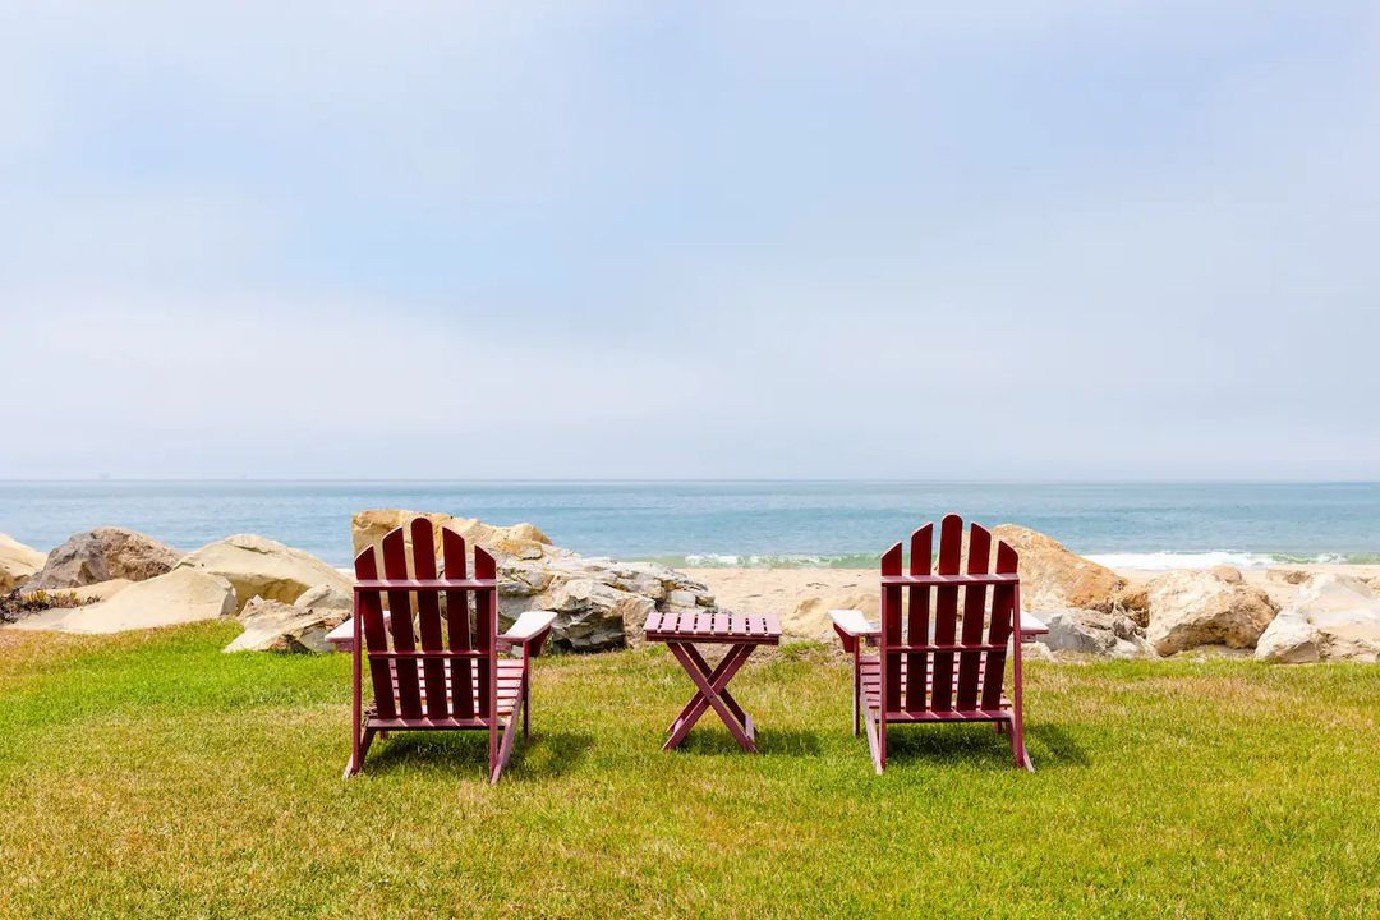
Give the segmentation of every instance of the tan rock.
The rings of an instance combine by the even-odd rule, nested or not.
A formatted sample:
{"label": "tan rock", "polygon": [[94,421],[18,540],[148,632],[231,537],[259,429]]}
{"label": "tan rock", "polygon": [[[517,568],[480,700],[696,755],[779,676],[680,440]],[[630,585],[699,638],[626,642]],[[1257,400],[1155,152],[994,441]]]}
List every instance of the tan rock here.
{"label": "tan rock", "polygon": [[8,535],[0,533],[0,592],[12,590],[31,578],[35,573],[41,569],[46,559],[46,554],[32,548],[15,540]]}
{"label": "tan rock", "polygon": [[136,583],[128,579],[114,579],[70,589],[60,589],[65,592],[69,591],[77,596],[81,604],[90,604],[110,599],[125,589]]}
{"label": "tan rock", "polygon": [[353,607],[353,597],[352,592],[345,590],[338,584],[322,584],[309,589],[298,597],[292,604],[297,608],[312,608],[320,610],[338,610],[351,611]]}
{"label": "tan rock", "polygon": [[233,585],[237,596],[237,610],[255,596],[290,604],[309,589],[324,585],[347,594],[352,593],[352,581],[324,562],[305,552],[254,534],[239,534],[206,546],[188,555],[178,563],[177,570],[194,569],[223,577]]}
{"label": "tan rock", "polygon": [[1002,524],[992,530],[994,538],[1007,542],[1019,554],[1018,570],[1021,577],[1023,609],[1030,610],[1075,608],[1108,612],[1118,609],[1122,591],[1127,583],[1112,570],[1077,555],[1049,536],[1015,524]]}
{"label": "tan rock", "polygon": [[1256,651],[1257,658],[1288,663],[1299,663],[1323,660],[1347,660],[1373,663],[1380,662],[1380,594],[1361,578],[1329,573],[1315,577],[1300,591],[1293,604],[1280,613],[1260,638]]}
{"label": "tan rock", "polygon": [[621,563],[611,559],[583,557],[567,549],[553,546],[544,533],[530,523],[499,527],[473,519],[395,509],[376,509],[357,512],[352,520],[352,539],[357,552],[380,541],[387,533],[420,516],[432,522],[434,543],[440,547],[439,527],[447,526],[464,538],[468,546],[483,546],[494,554],[498,571],[498,608],[501,622],[510,622],[527,610],[553,610],[558,613],[549,639],[553,648],[582,652],[622,647],[639,639],[648,613],[677,607],[714,610],[714,599],[703,584],[658,564],[646,562]]}
{"label": "tan rock", "polygon": [[1229,584],[1242,584],[1244,580],[1242,573],[1239,569],[1228,565],[1219,565],[1208,569],[1212,574],[1221,580]]}
{"label": "tan rock", "polygon": [[1266,576],[1269,580],[1289,585],[1301,585],[1309,579],[1310,575],[1309,571],[1298,569],[1290,569],[1270,568]]}
{"label": "tan rock", "polygon": [[49,590],[73,588],[116,579],[142,581],[167,573],[178,563],[181,553],[145,534],[117,527],[102,527],[74,535],[49,554],[43,566],[23,587],[27,590]]}
{"label": "tan rock", "polygon": [[[465,519],[439,513],[426,513],[395,509],[374,509],[355,513],[352,520],[352,540],[356,554],[382,539],[386,534],[418,517],[428,518],[434,526],[433,540],[439,559],[441,554],[440,526],[447,526],[463,537],[470,546],[477,544],[498,555],[512,556],[521,559],[541,559],[551,544],[550,539],[534,525],[527,523],[503,526],[490,525],[476,519]],[[410,536],[405,541],[410,546]]]}
{"label": "tan rock", "polygon": [[1175,571],[1154,579],[1149,586],[1150,617],[1146,636],[1160,655],[1170,655],[1187,649],[1205,645],[1222,645],[1238,649],[1253,648],[1279,610],[1263,590],[1248,585],[1226,581],[1210,571]]}
{"label": "tan rock", "polygon": [[348,618],[348,612],[340,609],[318,608],[284,604],[276,601],[255,597],[250,600],[238,618],[244,626],[244,632],[225,648],[223,652],[262,651],[294,653],[327,652],[332,650],[326,640],[327,634]]}
{"label": "tan rock", "polygon": [[189,569],[178,569],[164,575],[130,584],[108,599],[82,607],[52,610],[20,621],[18,629],[49,629],[67,632],[101,634],[187,623],[227,616],[235,612],[235,592],[230,583],[221,577]]}

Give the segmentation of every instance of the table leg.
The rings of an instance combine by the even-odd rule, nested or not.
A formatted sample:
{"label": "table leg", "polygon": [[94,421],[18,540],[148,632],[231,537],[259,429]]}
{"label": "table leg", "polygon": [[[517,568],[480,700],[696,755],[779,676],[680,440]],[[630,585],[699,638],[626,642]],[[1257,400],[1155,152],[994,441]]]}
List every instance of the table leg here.
{"label": "table leg", "polygon": [[[709,684],[722,686],[719,681],[724,672],[735,664],[736,657],[731,650],[712,671],[703,657],[694,646],[687,643],[673,643],[679,646],[701,672],[708,676]],[[681,711],[668,729],[671,733],[682,720],[689,719],[691,724],[698,720],[708,706],[708,701],[703,692],[697,689],[696,693]],[[742,723],[746,718],[741,708],[725,688],[720,694]]]}
{"label": "table leg", "polygon": [[726,686],[752,652],[755,646],[748,643],[733,645],[720,665],[711,672],[702,656],[687,643],[673,642],[667,645],[699,690],[670,729],[670,735],[663,749],[669,750],[679,746],[694,725],[709,707],[713,707],[740,746],[747,751],[756,753],[755,730],[751,720],[726,690]]}

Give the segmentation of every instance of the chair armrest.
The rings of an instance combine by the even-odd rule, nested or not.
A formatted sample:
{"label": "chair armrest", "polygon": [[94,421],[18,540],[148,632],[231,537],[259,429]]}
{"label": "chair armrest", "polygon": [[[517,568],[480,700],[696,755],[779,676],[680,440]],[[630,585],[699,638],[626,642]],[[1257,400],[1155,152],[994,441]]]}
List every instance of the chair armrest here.
{"label": "chair armrest", "polygon": [[1028,643],[1035,641],[1037,637],[1049,634],[1049,628],[1042,619],[1033,614],[1023,612],[1020,617],[1021,625],[1021,642]]}
{"label": "chair armrest", "polygon": [[499,637],[502,642],[523,647],[525,652],[535,655],[539,653],[557,615],[554,611],[543,611],[539,610],[522,612],[511,627]]}
{"label": "chair armrest", "polygon": [[868,622],[860,610],[830,610],[830,615],[835,630],[847,652],[854,653],[858,650],[859,640],[874,637],[880,634],[880,628]]}
{"label": "chair armrest", "polygon": [[[325,636],[325,641],[337,651],[350,652],[354,651],[354,617],[349,617]],[[391,623],[391,617],[388,611],[383,612],[383,621],[385,628],[389,628]]]}

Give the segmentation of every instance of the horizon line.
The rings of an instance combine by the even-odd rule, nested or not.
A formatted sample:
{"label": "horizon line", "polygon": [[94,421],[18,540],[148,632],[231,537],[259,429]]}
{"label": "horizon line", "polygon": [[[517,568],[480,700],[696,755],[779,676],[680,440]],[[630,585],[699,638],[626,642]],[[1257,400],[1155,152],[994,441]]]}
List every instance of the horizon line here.
{"label": "horizon line", "polygon": [[1307,479],[1297,478],[1252,478],[1196,477],[1146,478],[1124,477],[1054,478],[943,478],[865,477],[540,477],[496,478],[382,477],[251,477],[135,476],[131,477],[54,477],[50,478],[0,477],[0,484],[201,483],[262,483],[266,484],[321,483],[399,484],[412,483],[440,484],[570,484],[667,483],[823,483],[971,485],[1190,485],[1196,484],[1327,485],[1380,485],[1380,479],[1350,478]]}

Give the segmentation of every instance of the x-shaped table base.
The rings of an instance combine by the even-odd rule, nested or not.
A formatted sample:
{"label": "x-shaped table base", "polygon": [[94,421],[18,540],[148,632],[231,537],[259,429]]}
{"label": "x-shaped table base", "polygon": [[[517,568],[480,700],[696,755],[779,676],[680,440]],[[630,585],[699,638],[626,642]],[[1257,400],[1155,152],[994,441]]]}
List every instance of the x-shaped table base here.
{"label": "x-shaped table base", "polygon": [[728,683],[753,652],[756,643],[733,644],[721,662],[712,669],[697,649],[690,642],[668,641],[667,646],[699,689],[668,729],[669,736],[662,750],[672,750],[681,744],[691,729],[711,706],[716,711],[740,746],[749,753],[757,753],[754,724],[727,689]]}

